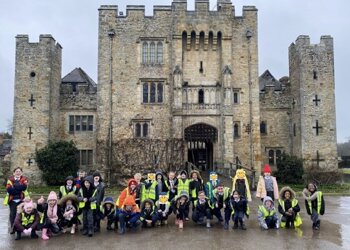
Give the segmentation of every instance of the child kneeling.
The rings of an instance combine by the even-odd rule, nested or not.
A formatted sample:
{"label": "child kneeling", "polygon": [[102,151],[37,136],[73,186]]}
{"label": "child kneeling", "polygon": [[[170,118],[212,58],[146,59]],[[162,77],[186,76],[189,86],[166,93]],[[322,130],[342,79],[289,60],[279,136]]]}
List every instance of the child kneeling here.
{"label": "child kneeling", "polygon": [[194,201],[194,210],[192,214],[192,219],[195,223],[199,224],[203,224],[204,222],[204,217],[206,217],[206,227],[208,228],[212,227],[210,223],[212,218],[212,207],[210,203],[210,200],[206,198],[205,193],[204,191],[199,191],[198,194],[198,199]]}
{"label": "child kneeling", "polygon": [[278,229],[279,227],[279,222],[275,207],[274,208],[274,203],[271,197],[267,196],[263,199],[263,205],[259,205],[258,216],[258,221],[261,228],[266,230],[271,228],[275,228]]}
{"label": "child kneeling", "polygon": [[280,196],[278,209],[280,214],[282,215],[281,218],[281,228],[294,228],[299,226],[303,223],[299,214],[300,210],[297,199],[295,199],[295,192],[289,187],[283,187],[280,192]]}
{"label": "child kneeling", "polygon": [[155,213],[155,209],[153,201],[151,199],[147,199],[141,203],[141,213],[140,218],[143,227],[154,227],[157,221],[158,217],[156,211]]}
{"label": "child kneeling", "polygon": [[60,225],[63,229],[64,234],[66,232],[66,228],[71,227],[71,232],[69,233],[74,234],[78,224],[78,200],[76,195],[74,194],[67,194],[62,198],[60,199],[59,204],[61,210],[62,218],[60,222]]}
{"label": "child kneeling", "polygon": [[109,231],[113,230],[112,225],[115,224],[114,230],[116,230],[118,228],[116,218],[115,212],[116,213],[114,200],[113,199],[112,197],[106,197],[103,202],[101,206],[100,210],[102,214],[102,218],[104,221],[107,217],[107,228],[105,228]]}
{"label": "child kneeling", "polygon": [[140,224],[141,224],[140,219],[140,210],[137,205],[134,197],[133,196],[129,196],[125,198],[124,204],[120,210],[118,210],[118,218],[120,226],[119,228],[119,232],[120,234],[124,234],[126,230],[126,226],[130,227],[133,229],[137,229]]}
{"label": "child kneeling", "polygon": [[182,229],[183,227],[183,223],[186,218],[189,206],[189,196],[187,192],[185,191],[181,191],[181,193],[177,196],[176,196],[172,202],[172,209],[174,212],[176,216],[176,220],[175,222],[177,226],[178,224],[179,229]]}
{"label": "child kneeling", "polygon": [[238,227],[238,223],[240,223],[240,227],[242,230],[246,230],[246,228],[244,222],[244,216],[245,214],[248,219],[249,215],[249,211],[248,207],[247,202],[242,196],[241,198],[239,191],[235,190],[232,195],[230,201],[232,209],[232,219],[234,223],[233,229],[237,229]]}
{"label": "child kneeling", "polygon": [[17,234],[15,240],[20,240],[21,238],[21,234],[23,233],[26,235],[30,235],[32,239],[33,238],[38,238],[38,237],[35,231],[40,219],[39,215],[36,209],[35,210],[35,205],[31,200],[27,200],[20,204],[17,208],[17,214],[14,223],[14,227],[15,231]]}

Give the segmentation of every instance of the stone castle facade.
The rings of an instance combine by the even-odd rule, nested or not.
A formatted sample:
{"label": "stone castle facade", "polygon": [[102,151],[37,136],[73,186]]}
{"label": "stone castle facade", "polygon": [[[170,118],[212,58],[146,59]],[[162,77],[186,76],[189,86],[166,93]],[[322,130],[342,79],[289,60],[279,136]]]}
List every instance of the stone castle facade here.
{"label": "stone castle facade", "polygon": [[308,36],[300,36],[289,48],[290,75],[277,80],[268,70],[259,77],[258,70],[258,44],[257,9],[252,6],[244,6],[242,16],[236,16],[231,0],[218,0],[216,11],[209,11],[209,0],[195,0],[195,11],[187,11],[187,0],[173,0],[171,6],[154,6],[154,16],[145,16],[145,6],[128,6],[125,16],[115,5],[102,5],[99,10],[98,61],[98,85],[79,67],[65,77],[61,77],[61,46],[49,35],[41,35],[38,43],[29,43],[27,35],[17,35],[16,42],[15,98],[12,166],[22,166],[31,179],[40,182],[40,173],[34,161],[35,150],[47,145],[48,141],[60,139],[75,141],[79,151],[78,157],[80,166],[87,169],[97,169],[103,172],[108,181],[112,182],[122,175],[130,175],[136,171],[146,172],[152,169],[179,169],[188,161],[205,170],[227,168],[237,165],[245,167],[249,175],[259,175],[262,163],[270,163],[273,167],[283,151],[305,159],[305,167],[315,167],[328,170],[337,168],[334,79],[333,39],[329,36],[322,36],[319,44],[311,44]]}

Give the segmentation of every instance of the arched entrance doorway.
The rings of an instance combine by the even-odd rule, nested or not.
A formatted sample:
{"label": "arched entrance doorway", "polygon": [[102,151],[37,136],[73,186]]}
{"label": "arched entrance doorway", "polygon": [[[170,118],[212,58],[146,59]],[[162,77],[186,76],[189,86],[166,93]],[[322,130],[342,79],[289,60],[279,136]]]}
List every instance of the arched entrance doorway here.
{"label": "arched entrance doorway", "polygon": [[217,142],[218,133],[216,128],[212,126],[203,123],[199,123],[188,127],[185,130],[185,139],[187,143],[188,151],[188,161],[194,164],[200,169],[204,171],[213,169],[213,143]]}

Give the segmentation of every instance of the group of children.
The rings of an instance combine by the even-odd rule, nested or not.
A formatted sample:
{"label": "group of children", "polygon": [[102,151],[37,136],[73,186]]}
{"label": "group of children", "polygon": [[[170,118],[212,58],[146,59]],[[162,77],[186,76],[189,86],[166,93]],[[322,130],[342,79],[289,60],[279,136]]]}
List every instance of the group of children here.
{"label": "group of children", "polygon": [[[248,180],[243,169],[238,169],[233,179],[232,189],[222,185],[215,172],[211,172],[208,183],[204,183],[199,172],[194,169],[188,176],[186,171],[182,170],[177,177],[175,171],[170,171],[167,179],[161,172],[149,173],[146,180],[142,182],[142,175],[138,173],[128,181],[127,186],[120,194],[115,202],[112,197],[104,197],[104,186],[101,176],[98,172],[75,179],[71,176],[66,178],[65,185],[61,186],[58,195],[51,190],[46,202],[43,196],[37,202],[37,206],[29,199],[25,199],[18,207],[14,225],[17,240],[21,239],[22,234],[29,235],[33,238],[37,238],[35,230],[42,230],[42,240],[48,240],[52,234],[63,233],[70,227],[70,233],[74,234],[81,220],[82,222],[82,234],[92,237],[95,232],[100,231],[100,220],[107,220],[107,230],[118,230],[120,234],[124,234],[128,228],[136,229],[140,226],[147,228],[168,224],[168,216],[175,213],[175,223],[181,230],[184,226],[184,222],[189,220],[190,209],[193,222],[210,228],[214,215],[224,228],[228,230],[230,221],[233,221],[233,229],[246,230],[245,217],[249,219],[251,195]],[[283,187],[279,193],[276,179],[271,174],[270,167],[266,164],[263,171],[264,175],[259,180],[256,196],[262,199],[262,203],[258,208],[258,223],[262,229],[266,229],[283,227],[292,228],[300,226],[302,222],[299,214],[300,208],[294,192],[290,187]],[[310,183],[303,191],[307,213],[311,216],[314,230],[320,230],[320,222],[319,215],[324,215],[325,205],[322,192],[318,191],[315,184]],[[278,200],[278,208],[275,208],[275,200]]]}

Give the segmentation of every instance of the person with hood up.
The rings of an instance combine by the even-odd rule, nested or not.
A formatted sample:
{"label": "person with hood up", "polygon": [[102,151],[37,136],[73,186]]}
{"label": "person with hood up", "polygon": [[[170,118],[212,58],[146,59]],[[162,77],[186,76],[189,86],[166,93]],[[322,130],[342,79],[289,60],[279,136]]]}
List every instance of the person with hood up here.
{"label": "person with hood up", "polygon": [[67,228],[71,227],[71,229],[70,233],[74,235],[78,224],[78,199],[76,195],[74,194],[67,194],[59,200],[59,206],[61,211],[60,213],[62,217],[59,224],[61,228],[63,228],[62,232],[65,233]]}
{"label": "person with hood up", "polygon": [[[203,180],[198,170],[192,170],[190,173],[190,178],[191,178],[189,186],[190,190],[190,194],[192,203],[197,200],[199,191],[204,191],[204,185]],[[194,205],[193,208],[194,210]]]}
{"label": "person with hood up", "polygon": [[135,230],[136,230],[141,223],[140,220],[140,210],[135,201],[135,197],[130,195],[129,195],[124,200],[122,208],[118,210],[118,218],[120,226],[119,227],[119,234],[124,234],[126,230],[126,227],[129,227]]}
{"label": "person with hood up", "polygon": [[299,227],[302,223],[302,221],[300,215],[299,216],[300,208],[298,202],[299,201],[295,198],[296,196],[295,192],[289,187],[287,186],[288,187],[283,187],[280,192],[280,199],[278,200],[279,204],[278,206],[278,210],[281,215],[281,222],[280,224],[281,228],[292,228]]}
{"label": "person with hood up", "polygon": [[100,223],[102,215],[101,214],[100,207],[102,202],[104,198],[105,188],[101,175],[98,171],[97,171],[93,173],[94,185],[95,188],[97,192],[96,195],[96,203],[97,207],[95,211],[94,209],[94,232],[100,232]]}
{"label": "person with hood up", "polygon": [[153,201],[154,200],[148,199],[146,199],[146,200],[142,202],[141,207],[140,221],[142,222],[142,226],[146,228],[149,227],[154,227],[156,223],[158,218]]}
{"label": "person with hood up", "polygon": [[228,187],[224,187],[222,184],[218,184],[217,189],[216,187],[213,191],[214,202],[213,204],[214,208],[213,211],[214,215],[218,218],[219,222],[223,221],[221,213],[221,209],[224,209],[224,219],[225,217],[224,225],[224,229],[228,230],[229,226],[229,223],[231,215],[232,210],[230,204],[230,190]]}
{"label": "person with hood up", "polygon": [[115,224],[114,230],[116,230],[118,228],[116,219],[116,215],[115,203],[112,197],[106,197],[102,203],[100,209],[102,214],[102,218],[103,220],[107,219],[107,231],[109,231],[113,230],[112,225]]}
{"label": "person with hood up", "polygon": [[266,196],[263,200],[263,205],[260,205],[258,211],[258,220],[259,226],[263,229],[267,230],[268,229],[274,228],[278,229],[279,227],[279,221],[278,216],[276,210],[274,206],[274,202],[270,196]]}
{"label": "person with hood up", "polygon": [[72,176],[67,176],[65,180],[65,185],[60,186],[59,193],[59,199],[60,199],[65,196],[69,194],[73,194],[77,195],[78,194],[78,190],[74,184],[74,177]]}
{"label": "person with hood up", "polygon": [[23,232],[26,235],[30,235],[32,239],[33,238],[38,238],[36,231],[38,223],[39,223],[40,217],[36,209],[36,204],[32,202],[33,201],[29,199],[25,199],[23,203],[19,204],[17,207],[17,214],[14,223],[14,229],[17,234],[15,240],[20,240]]}
{"label": "person with hood up", "polygon": [[188,214],[189,205],[190,201],[188,193],[185,191],[181,191],[181,193],[174,198],[172,202],[172,209],[174,212],[176,216],[175,224],[178,225],[179,229],[183,229],[183,223],[185,219]]}
{"label": "person with hood up", "polygon": [[82,211],[83,217],[83,230],[82,234],[85,235],[89,235],[87,236],[92,237],[94,232],[94,216],[93,218],[94,211],[97,207],[96,202],[97,191],[94,186],[94,181],[92,175],[85,177],[78,195],[79,207]]}
{"label": "person with hood up", "polygon": [[325,203],[322,192],[317,190],[317,186],[313,183],[309,183],[302,193],[305,200],[305,204],[307,212],[311,217],[311,219],[313,223],[312,228],[315,230],[320,230],[320,222],[319,215],[323,215],[325,212]]}
{"label": "person with hood up", "polygon": [[211,209],[212,211],[212,205],[209,199],[205,196],[205,192],[203,191],[199,191],[198,194],[198,199],[194,201],[194,209],[192,215],[192,219],[195,223],[199,224],[203,224],[204,222],[204,217],[206,220],[206,227],[208,228],[212,227],[210,223],[212,218],[212,214]]}
{"label": "person with hood up", "polygon": [[137,183],[135,179],[130,179],[128,182],[128,186],[121,192],[116,202],[116,207],[120,209],[123,209],[125,200],[127,197],[132,196],[136,203],[137,188],[136,190],[137,184]]}
{"label": "person with hood up", "polygon": [[257,187],[256,196],[257,198],[261,198],[262,200],[267,196],[271,197],[273,201],[274,200],[279,198],[279,196],[278,185],[275,177],[271,176],[271,170],[269,165],[265,164],[263,171],[264,176],[260,176],[259,179]]}
{"label": "person with hood up", "polygon": [[38,211],[42,213],[43,213],[40,222],[40,227],[42,230],[42,239],[44,240],[48,240],[49,238],[48,234],[52,233],[55,234],[59,233],[60,229],[59,225],[59,221],[62,216],[60,214],[60,210],[58,206],[58,201],[57,194],[53,191],[51,191],[48,196],[46,204],[43,195],[38,201]]}

